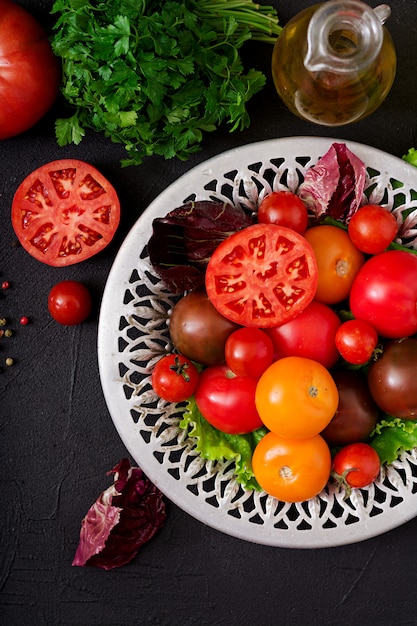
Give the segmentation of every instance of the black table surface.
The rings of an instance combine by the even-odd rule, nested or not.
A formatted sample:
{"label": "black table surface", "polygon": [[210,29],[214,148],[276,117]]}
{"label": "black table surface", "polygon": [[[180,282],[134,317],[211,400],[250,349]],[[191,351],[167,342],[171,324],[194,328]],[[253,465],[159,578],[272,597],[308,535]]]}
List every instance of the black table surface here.
{"label": "black table surface", "polygon": [[[139,553],[132,563],[111,571],[71,566],[78,542],[81,518],[111,480],[105,473],[128,453],[114,426],[103,396],[97,361],[97,328],[101,296],[114,258],[133,224],[153,199],[172,182],[195,165],[230,148],[265,139],[303,135],[332,137],[360,142],[400,157],[417,143],[417,0],[394,0],[388,26],[397,48],[398,70],[393,89],[381,108],[364,121],[335,129],[317,126],[297,118],[285,109],[274,90],[270,73],[270,45],[253,45],[252,65],[267,73],[267,86],[250,102],[251,128],[235,134],[220,130],[206,137],[201,151],[185,162],[151,157],[140,167],[120,168],[123,149],[96,133],[88,133],[79,146],[57,147],[53,126],[63,104],[59,101],[35,128],[0,144],[0,280],[10,280],[11,286],[0,300],[0,314],[7,317],[16,334],[0,344],[0,361],[11,355],[16,362],[0,374],[0,448],[1,452],[0,559],[0,624],[143,625],[150,626],[244,624],[282,625],[417,624],[417,540],[417,518],[379,536],[350,545],[318,549],[297,549],[269,547],[231,537],[194,519],[167,499],[168,517],[164,527]],[[93,163],[115,186],[122,202],[122,220],[114,240],[102,253],[83,263],[58,269],[39,263],[16,245],[10,219],[11,200],[18,184],[35,168],[58,158],[79,158]],[[47,310],[47,294],[55,283],[66,278],[83,281],[92,291],[95,304],[92,318],[77,327],[62,327],[51,319]],[[42,23],[50,25],[52,0],[20,0]],[[283,25],[310,2],[283,0],[273,2]],[[21,315],[29,315],[31,324],[23,327],[18,324]]]}

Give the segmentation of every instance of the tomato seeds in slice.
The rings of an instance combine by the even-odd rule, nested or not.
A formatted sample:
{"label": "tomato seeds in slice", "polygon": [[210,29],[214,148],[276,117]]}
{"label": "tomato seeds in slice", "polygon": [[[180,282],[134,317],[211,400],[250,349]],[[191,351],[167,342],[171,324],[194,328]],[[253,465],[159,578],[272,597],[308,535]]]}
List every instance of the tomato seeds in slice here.
{"label": "tomato seeds in slice", "polygon": [[33,171],[20,185],[15,194],[12,205],[12,224],[20,243],[31,256],[44,263],[53,266],[66,266],[86,260],[101,251],[110,243],[118,226],[120,218],[120,204],[116,191],[106,178],[93,166],[85,162],[73,159],[65,159],[48,163]]}
{"label": "tomato seeds in slice", "polygon": [[206,288],[208,297],[219,312],[225,317],[243,326],[270,327],[279,325],[293,318],[305,308],[314,298],[318,279],[317,266],[313,249],[303,236],[288,228],[271,224],[255,224],[233,234],[221,243],[210,258],[206,273]]}

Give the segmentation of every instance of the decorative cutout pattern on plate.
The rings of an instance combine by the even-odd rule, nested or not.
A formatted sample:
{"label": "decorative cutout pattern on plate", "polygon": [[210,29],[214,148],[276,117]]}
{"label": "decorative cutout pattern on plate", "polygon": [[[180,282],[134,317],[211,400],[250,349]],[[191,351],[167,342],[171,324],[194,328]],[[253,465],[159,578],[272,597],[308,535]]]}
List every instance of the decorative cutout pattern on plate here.
{"label": "decorative cutout pattern on plate", "polygon": [[[367,489],[353,490],[349,498],[330,484],[320,495],[306,502],[291,504],[281,502],[262,492],[244,490],[235,480],[233,462],[217,463],[204,461],[195,450],[195,442],[178,425],[182,415],[182,406],[168,403],[156,397],[150,384],[150,373],[155,362],[171,348],[167,323],[170,311],[176,300],[153,274],[146,251],[146,241],[150,234],[143,236],[137,261],[131,265],[122,264],[126,275],[120,302],[112,305],[121,314],[110,322],[113,334],[117,335],[117,353],[111,352],[111,362],[102,347],[109,338],[106,330],[99,332],[99,356],[104,390],[111,414],[122,437],[137,462],[164,493],[197,518],[227,533],[260,543],[293,547],[312,547],[336,545],[362,540],[396,526],[414,516],[417,502],[417,450],[404,453],[398,461],[382,470],[379,479]],[[192,183],[184,185],[178,190],[175,203],[161,203],[166,212],[190,199],[219,199],[239,204],[251,212],[257,209],[260,198],[274,190],[287,189],[295,191],[303,179],[304,173],[330,147],[332,140],[317,140],[316,150],[299,152],[279,149],[284,140],[252,145],[251,156],[257,155],[256,146],[260,145],[259,160],[253,158],[243,168],[238,149],[234,164],[239,164],[239,169],[220,169],[208,177],[203,165],[186,175]],[[417,193],[393,168],[392,161],[398,166],[399,159],[386,155],[390,160],[387,171],[377,168],[378,159],[372,159],[365,191],[369,201],[386,205],[397,213],[407,207],[407,214],[401,234],[404,244],[416,247]],[[113,371],[114,383],[123,390],[123,397],[117,401],[123,415],[115,416],[114,401],[107,381],[109,366]],[[360,153],[367,147],[350,143],[349,147],[368,164],[369,155]],[[153,218],[160,216],[158,205],[149,211],[148,227]],[[101,326],[109,322],[110,311],[105,311],[100,322]],[[189,189],[191,193],[183,198],[184,190]],[[115,280],[114,271],[108,283]],[[265,152],[274,156],[265,158]]]}

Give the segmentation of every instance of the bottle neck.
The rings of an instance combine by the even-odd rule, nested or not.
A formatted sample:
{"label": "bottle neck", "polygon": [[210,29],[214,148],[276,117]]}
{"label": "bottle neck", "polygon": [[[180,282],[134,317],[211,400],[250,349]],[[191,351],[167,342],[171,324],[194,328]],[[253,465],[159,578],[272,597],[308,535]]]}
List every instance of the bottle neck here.
{"label": "bottle neck", "polygon": [[[308,26],[307,35],[308,48],[304,63],[307,69],[314,72],[323,70],[341,73],[349,73],[353,71],[361,71],[371,64],[378,56],[383,42],[383,27],[377,13],[367,5],[358,0],[328,0],[313,15]],[[385,6],[389,15],[389,7]]]}

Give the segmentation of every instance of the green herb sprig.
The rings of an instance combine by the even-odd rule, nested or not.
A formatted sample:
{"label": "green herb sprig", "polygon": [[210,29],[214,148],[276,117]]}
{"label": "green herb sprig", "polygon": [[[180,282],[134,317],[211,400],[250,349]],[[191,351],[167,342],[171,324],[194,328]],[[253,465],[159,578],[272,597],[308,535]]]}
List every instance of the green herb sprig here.
{"label": "green herb sprig", "polygon": [[230,132],[248,127],[250,122],[246,104],[253,95],[261,90],[267,80],[262,72],[252,69],[244,70],[239,48],[249,39],[273,43],[281,31],[274,8],[256,4],[249,0],[153,0],[149,2],[138,0],[56,0],[51,12],[58,15],[51,40],[53,50],[62,60],[63,73],[62,94],[75,111],[68,119],[57,119],[56,135],[59,146],[81,142],[87,128],[102,132],[114,142],[123,144],[128,155],[121,165],[139,165],[147,155],[160,155],[168,159],[176,156],[183,161],[200,149],[204,133],[214,131],[223,123],[229,124]]}

